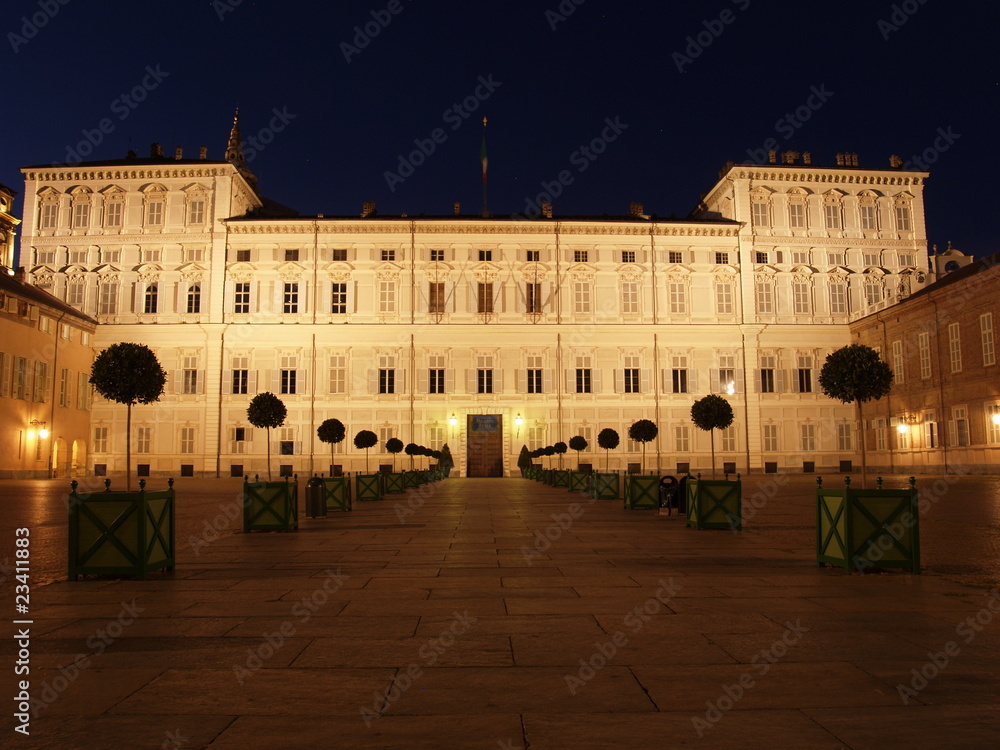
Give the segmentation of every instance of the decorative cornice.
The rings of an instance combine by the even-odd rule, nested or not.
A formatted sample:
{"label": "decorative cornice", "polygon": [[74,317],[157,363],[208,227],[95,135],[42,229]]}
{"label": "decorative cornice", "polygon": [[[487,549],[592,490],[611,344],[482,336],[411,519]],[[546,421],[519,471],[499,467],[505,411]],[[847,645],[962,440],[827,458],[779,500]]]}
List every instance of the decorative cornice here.
{"label": "decorative cornice", "polygon": [[[43,182],[73,182],[93,180],[165,179],[178,178],[202,178],[233,175],[233,168],[228,165],[221,165],[192,167],[127,168],[113,167],[95,168],[69,171],[32,171],[24,172],[25,179]],[[57,170],[59,165],[53,165]]]}
{"label": "decorative cornice", "polygon": [[457,224],[408,222],[404,221],[388,223],[370,222],[359,223],[353,220],[349,223],[339,224],[334,220],[319,220],[314,223],[303,224],[300,220],[276,221],[265,223],[250,223],[240,220],[226,224],[229,233],[239,235],[296,234],[349,235],[408,234],[412,231],[421,235],[523,235],[554,234],[581,236],[634,236],[687,237],[738,237],[740,226],[692,225],[629,224],[625,225],[559,222],[558,228],[552,224],[541,225],[530,223]]}
{"label": "decorative cornice", "polygon": [[804,237],[761,236],[757,235],[758,250],[772,247],[805,246],[841,246],[847,249],[858,247],[904,248],[912,249],[915,243],[923,241],[915,239],[886,239]]}
{"label": "decorative cornice", "polygon": [[917,174],[900,174],[866,171],[817,170],[813,171],[797,170],[787,170],[780,166],[768,167],[759,165],[733,169],[728,176],[735,179],[763,180],[767,181],[839,184],[892,185],[923,185],[924,176]]}
{"label": "decorative cornice", "polygon": [[74,240],[86,240],[94,247],[106,247],[110,245],[147,245],[151,243],[163,245],[169,244],[198,245],[210,243],[212,239],[212,232],[206,231],[192,234],[139,234],[123,235],[119,234],[81,235],[54,235],[42,236],[36,235],[27,239],[32,247],[43,247],[51,245],[62,246],[75,245]]}

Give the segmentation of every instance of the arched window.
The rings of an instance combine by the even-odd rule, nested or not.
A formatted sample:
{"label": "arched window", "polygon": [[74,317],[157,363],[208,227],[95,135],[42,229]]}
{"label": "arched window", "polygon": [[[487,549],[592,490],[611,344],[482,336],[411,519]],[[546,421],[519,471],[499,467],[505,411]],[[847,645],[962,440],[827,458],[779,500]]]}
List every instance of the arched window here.
{"label": "arched window", "polygon": [[158,285],[154,283],[147,286],[144,295],[144,313],[149,314],[156,313],[158,306]]}
{"label": "arched window", "polygon": [[193,284],[188,287],[187,297],[186,312],[189,314],[196,314],[200,313],[201,301],[201,289],[199,284]]}

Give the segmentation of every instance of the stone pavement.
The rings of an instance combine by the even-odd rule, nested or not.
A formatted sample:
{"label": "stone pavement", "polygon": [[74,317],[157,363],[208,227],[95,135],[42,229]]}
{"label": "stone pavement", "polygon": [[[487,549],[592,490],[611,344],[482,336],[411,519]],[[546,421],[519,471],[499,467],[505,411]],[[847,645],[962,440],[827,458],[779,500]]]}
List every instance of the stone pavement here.
{"label": "stone pavement", "polygon": [[[36,714],[28,738],[14,732],[11,711],[17,650],[9,636],[0,645],[0,681],[7,704],[0,743],[5,748],[443,748],[774,748],[867,750],[996,747],[1000,738],[1000,601],[1000,481],[996,477],[920,478],[918,487],[938,488],[921,523],[925,573],[851,574],[815,566],[814,478],[782,477],[776,496],[754,510],[742,533],[686,529],[682,517],[622,509],[620,501],[597,501],[521,479],[452,479],[432,486],[426,495],[395,496],[322,519],[304,519],[297,533],[241,533],[237,480],[178,480],[178,569],[149,580],[65,581],[64,481],[0,484],[4,514],[0,559],[9,559],[15,526],[33,528],[33,559],[39,560],[31,598],[31,692]],[[756,476],[743,483],[746,498],[775,477]],[[0,586],[1,601],[13,601],[13,579],[8,573]]]}

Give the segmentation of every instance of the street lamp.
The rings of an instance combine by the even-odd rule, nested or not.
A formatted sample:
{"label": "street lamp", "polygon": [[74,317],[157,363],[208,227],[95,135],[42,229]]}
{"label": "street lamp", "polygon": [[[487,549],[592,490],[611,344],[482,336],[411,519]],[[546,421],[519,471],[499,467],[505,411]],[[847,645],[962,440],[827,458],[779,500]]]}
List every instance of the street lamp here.
{"label": "street lamp", "polygon": [[37,429],[37,433],[40,438],[44,439],[49,436],[49,431],[45,428],[46,422],[35,419],[32,419],[29,423],[32,427]]}

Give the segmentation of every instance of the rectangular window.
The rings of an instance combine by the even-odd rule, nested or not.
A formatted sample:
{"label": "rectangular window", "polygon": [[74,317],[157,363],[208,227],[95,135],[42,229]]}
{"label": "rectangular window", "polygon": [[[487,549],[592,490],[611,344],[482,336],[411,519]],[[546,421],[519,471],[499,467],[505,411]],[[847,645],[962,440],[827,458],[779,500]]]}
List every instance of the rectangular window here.
{"label": "rectangular window", "polygon": [[761,356],[760,361],[761,365],[760,374],[760,393],[772,393],[776,392],[775,385],[775,372],[776,358],[773,356]]}
{"label": "rectangular window", "polygon": [[900,266],[905,267],[915,267],[915,256],[912,254],[906,254],[900,253],[898,256],[898,262]]}
{"label": "rectangular window", "polygon": [[332,282],[332,295],[331,314],[347,314],[347,283],[343,282]]}
{"label": "rectangular window", "polygon": [[186,303],[186,312],[189,314],[198,314],[201,310],[201,289],[199,284],[193,284],[188,287]]}
{"label": "rectangular window", "polygon": [[795,314],[810,314],[812,310],[810,288],[808,283],[800,282],[796,282],[792,284],[793,300],[793,310]]}
{"label": "rectangular window", "polygon": [[91,387],[87,373],[78,373],[77,384],[77,409],[82,410],[88,410],[90,403]]}
{"label": "rectangular window", "polygon": [[574,311],[578,314],[584,314],[591,312],[591,285],[589,280],[579,280],[574,282]]}
{"label": "rectangular window", "polygon": [[291,355],[282,355],[280,365],[280,393],[291,395],[298,393],[297,358]]}
{"label": "rectangular window", "polygon": [[816,444],[815,425],[811,424],[800,424],[801,448],[802,452],[811,452],[816,450]]}
{"label": "rectangular window", "polygon": [[637,314],[639,310],[638,282],[631,280],[623,280],[621,284],[621,305],[623,314]]}
{"label": "rectangular window", "polygon": [[969,424],[967,407],[963,406],[957,406],[952,408],[952,414],[954,426],[954,432],[951,443],[960,447],[966,447],[970,445]]}
{"label": "rectangular window", "polygon": [[386,279],[379,281],[378,294],[378,313],[383,314],[391,314],[395,312],[396,308],[396,280]]}
{"label": "rectangular window", "polygon": [[827,203],[824,207],[824,217],[826,230],[840,230],[842,225],[841,218],[841,208],[839,204],[833,203]]}
{"label": "rectangular window", "polygon": [[925,412],[922,417],[924,429],[926,447],[931,448],[935,448],[939,447],[938,432],[938,425],[936,421],[936,414],[933,412]]}
{"label": "rectangular window", "polygon": [[847,285],[844,283],[834,282],[829,285],[830,297],[830,310],[831,314],[840,315],[848,314],[848,302]]}
{"label": "rectangular window", "polygon": [[872,281],[865,283],[864,287],[866,300],[868,306],[875,306],[882,302],[882,287],[880,283]]}
{"label": "rectangular window", "polygon": [[183,371],[182,394],[197,394],[199,391],[199,380],[198,361],[196,356],[185,356],[183,360]]}
{"label": "rectangular window", "polygon": [[755,251],[755,263],[760,264],[768,264],[768,253],[765,251]]}
{"label": "rectangular window", "polygon": [[881,267],[881,254],[878,252],[862,252],[862,264],[867,267]]}
{"label": "rectangular window", "polygon": [[[43,403],[48,401],[48,392],[49,388],[48,375],[48,363],[42,362],[34,362],[34,375],[32,400],[37,403]],[[24,396],[27,400],[27,389]]]}
{"label": "rectangular window", "polygon": [[543,373],[542,369],[527,369],[527,393],[532,394],[539,394],[543,392]]}
{"label": "rectangular window", "polygon": [[806,213],[804,204],[796,202],[789,205],[789,227],[795,229],[803,229],[806,225]]}
{"label": "rectangular window", "polygon": [[283,283],[282,310],[283,314],[294,314],[298,313],[298,309],[299,287],[298,283]]}
{"label": "rectangular window", "polygon": [[674,430],[674,448],[676,453],[690,453],[690,430],[688,425],[675,425]]}
{"label": "rectangular window", "polygon": [[716,313],[720,315],[728,315],[733,313],[733,294],[732,285],[727,282],[716,282],[715,287]]}
{"label": "rectangular window", "polygon": [[347,248],[333,248],[332,251],[332,255],[331,260],[337,262],[347,262]]}
{"label": "rectangular window", "polygon": [[382,262],[392,262],[396,260],[396,254],[395,249],[381,249],[380,258]]}
{"label": "rectangular window", "polygon": [[250,312],[250,282],[239,282],[235,284],[234,303],[234,313],[241,314],[246,314]]}
{"label": "rectangular window", "polygon": [[575,370],[575,393],[592,393],[592,370],[590,366],[590,357],[577,357],[577,366]]}
{"label": "rectangular window", "polygon": [[343,354],[331,354],[329,361],[329,393],[334,394],[342,394],[347,392],[347,357]]}
{"label": "rectangular window", "polygon": [[767,202],[757,201],[752,204],[752,222],[754,226],[761,227],[766,227],[770,226],[769,205]]}
{"label": "rectangular window", "polygon": [[94,429],[94,452],[100,454],[104,454],[108,453],[109,431],[109,427],[105,426],[96,426]]}
{"label": "rectangular window", "polygon": [[445,286],[444,282],[428,282],[428,312],[434,314],[440,314],[445,312]]}
{"label": "rectangular window", "polygon": [[903,343],[900,339],[892,342],[892,368],[894,376],[894,383],[901,384],[905,382],[905,370],[903,350]]}
{"label": "rectangular window", "polygon": [[675,369],[677,368],[671,370],[672,376],[672,392],[676,394],[684,394],[688,393],[688,373],[687,369]]}
{"label": "rectangular window", "polygon": [[152,427],[141,426],[136,428],[136,438],[135,445],[137,454],[149,454],[151,451],[151,437]]}
{"label": "rectangular window", "polygon": [[480,282],[477,286],[477,313],[494,313],[494,307],[493,284],[489,282]]}
{"label": "rectangular window", "polygon": [[300,249],[284,249],[284,262],[298,262],[300,258]]}
{"label": "rectangular window", "polygon": [[848,423],[837,423],[837,430],[838,451],[844,452],[853,451],[853,444],[852,425]]}
{"label": "rectangular window", "polygon": [[878,229],[877,222],[877,210],[875,205],[861,205],[860,210],[861,230],[873,231]]}
{"label": "rectangular window", "polygon": [[105,210],[105,228],[118,228],[122,226],[123,208],[123,203],[119,201],[115,201],[106,203]]}
{"label": "rectangular window", "polygon": [[1000,404],[987,405],[987,426],[989,433],[989,442],[995,445],[1000,443]]}
{"label": "rectangular window", "polygon": [[159,226],[163,224],[164,210],[164,203],[161,201],[153,201],[148,204],[147,209],[147,225],[154,226]]}
{"label": "rectangular window", "polygon": [[89,227],[90,207],[90,203],[80,203],[73,204],[73,228],[85,228]]}
{"label": "rectangular window", "polygon": [[628,355],[623,358],[624,367],[623,372],[623,393],[641,393],[640,357],[636,355]]}
{"label": "rectangular window", "polygon": [[588,263],[588,250],[574,250],[574,263]]}
{"label": "rectangular window", "polygon": [[492,394],[494,385],[493,380],[494,374],[493,369],[479,368],[481,369],[477,369],[477,393],[484,394]]}
{"label": "rectangular window", "polygon": [[846,261],[845,253],[841,252],[827,252],[827,261],[830,266],[844,266]]}
{"label": "rectangular window", "polygon": [[765,424],[763,427],[763,450],[766,452],[776,452],[779,450],[778,429],[778,425],[774,424]]}
{"label": "rectangular window", "polygon": [[526,262],[540,262],[540,250],[526,250]]}
{"label": "rectangular window", "polygon": [[621,251],[621,263],[636,263],[636,255],[635,251],[631,250]]}
{"label": "rectangular window", "polygon": [[478,250],[478,258],[480,262],[492,262],[492,250],[484,249]]}
{"label": "rectangular window", "polygon": [[43,204],[41,207],[41,218],[40,229],[53,229],[57,227],[58,211],[58,204]]}
{"label": "rectangular window", "polygon": [[886,420],[881,418],[874,421],[876,444],[875,449],[879,451],[887,450],[887,437]]}
{"label": "rectangular window", "polygon": [[205,200],[194,200],[188,203],[187,218],[187,224],[197,226],[205,224]]}
{"label": "rectangular window", "polygon": [[117,282],[106,282],[99,285],[99,296],[98,313],[102,315],[113,315],[117,313],[118,291],[119,286]]}
{"label": "rectangular window", "polygon": [[378,393],[383,394],[395,394],[395,369],[387,368],[380,368],[378,371]]}
{"label": "rectangular window", "polygon": [[687,313],[686,294],[686,285],[682,282],[670,282],[668,285],[669,304],[670,314],[675,315],[683,315]]}
{"label": "rectangular window", "polygon": [[725,265],[729,263],[729,252],[715,252],[715,265]]}
{"label": "rectangular window", "polygon": [[756,282],[757,304],[758,313],[763,314],[774,314],[773,288],[771,282],[766,280]]}
{"label": "rectangular window", "polygon": [[525,284],[525,308],[527,313],[532,314],[538,314],[542,312],[541,284],[529,282]]}
{"label": "rectangular window", "polygon": [[900,232],[906,232],[911,231],[911,214],[909,206],[905,205],[895,206],[896,229]]}
{"label": "rectangular window", "polygon": [[432,394],[445,394],[445,370],[440,368],[431,368],[429,371],[429,387],[428,392]]}
{"label": "rectangular window", "polygon": [[74,280],[71,280],[68,286],[67,293],[67,303],[78,309],[82,309],[85,304],[85,297],[86,287],[85,283],[81,283]]}
{"label": "rectangular window", "polygon": [[182,427],[180,430],[180,454],[195,454],[195,427]]}
{"label": "rectangular window", "polygon": [[792,259],[792,263],[796,265],[802,265],[810,263],[809,256],[809,251],[793,251],[791,255]]}
{"label": "rectangular window", "polygon": [[248,393],[249,383],[249,370],[245,368],[246,362],[246,358],[239,358],[234,360],[234,366],[240,363],[241,369],[233,369],[232,374],[232,393],[238,395],[244,395]]}
{"label": "rectangular window", "polygon": [[980,316],[979,320],[980,326],[983,362],[983,366],[990,366],[996,363],[992,313],[987,313]]}
{"label": "rectangular window", "polygon": [[72,379],[70,370],[66,368],[61,368],[60,373],[59,393],[58,400],[58,405],[62,407],[69,407],[71,400]]}
{"label": "rectangular window", "polygon": [[235,251],[236,258],[236,262],[250,262],[251,258],[251,251],[248,249],[239,249]]}
{"label": "rectangular window", "polygon": [[158,284],[151,284],[145,288],[143,310],[144,314],[153,314],[157,312],[158,304]]}
{"label": "rectangular window", "polygon": [[932,373],[930,347],[930,337],[928,332],[922,332],[918,334],[918,351],[920,367],[920,375],[921,379],[926,379],[930,378]]}
{"label": "rectangular window", "polygon": [[812,393],[812,368],[813,364],[811,356],[798,356],[798,393]]}
{"label": "rectangular window", "polygon": [[668,262],[672,264],[679,264],[683,263],[683,251],[668,251]]}
{"label": "rectangular window", "polygon": [[431,248],[429,252],[429,258],[431,262],[443,262],[445,259],[445,250],[442,248]]}
{"label": "rectangular window", "polygon": [[960,323],[951,323],[948,327],[950,366],[952,374],[962,370],[962,362],[960,332]]}

